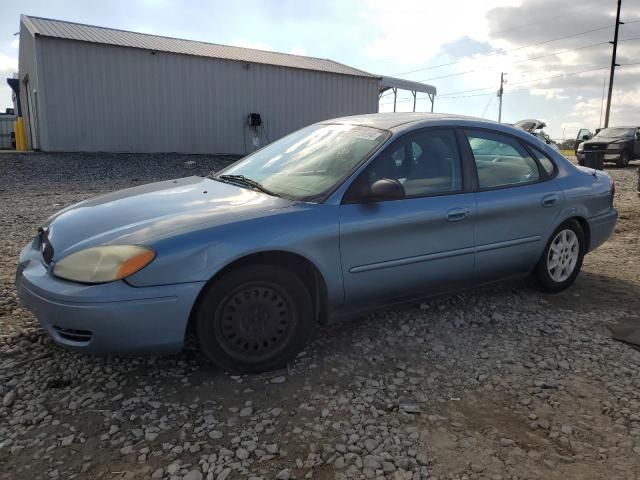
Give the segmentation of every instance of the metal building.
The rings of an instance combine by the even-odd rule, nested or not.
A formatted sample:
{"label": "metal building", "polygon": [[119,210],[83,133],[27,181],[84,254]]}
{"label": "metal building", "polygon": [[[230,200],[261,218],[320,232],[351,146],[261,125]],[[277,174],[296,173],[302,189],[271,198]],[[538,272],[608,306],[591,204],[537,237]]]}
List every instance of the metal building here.
{"label": "metal building", "polygon": [[[393,79],[386,78],[382,86],[381,77],[329,60],[171,38],[22,15],[21,19],[19,65],[20,96],[28,146],[46,151],[163,152],[207,153],[245,153],[303,126],[332,117],[377,112],[379,92],[393,87]],[[249,125],[248,116],[254,112],[260,115],[261,125]],[[423,85],[431,94],[436,95],[433,87]]]}

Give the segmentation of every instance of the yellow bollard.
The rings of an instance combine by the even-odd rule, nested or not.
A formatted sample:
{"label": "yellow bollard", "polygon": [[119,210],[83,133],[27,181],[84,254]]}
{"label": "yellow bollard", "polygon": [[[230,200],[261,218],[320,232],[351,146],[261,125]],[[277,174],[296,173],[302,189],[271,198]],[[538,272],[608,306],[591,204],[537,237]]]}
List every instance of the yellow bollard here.
{"label": "yellow bollard", "polygon": [[23,117],[18,117],[15,122],[14,128],[15,126],[16,150],[19,151],[26,151],[26,143],[24,125],[24,121]]}

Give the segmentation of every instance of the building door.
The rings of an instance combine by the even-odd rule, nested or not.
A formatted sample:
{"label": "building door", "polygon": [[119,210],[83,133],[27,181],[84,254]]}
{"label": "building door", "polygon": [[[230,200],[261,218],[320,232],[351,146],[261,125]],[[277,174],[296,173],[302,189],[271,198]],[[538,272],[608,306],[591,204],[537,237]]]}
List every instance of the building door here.
{"label": "building door", "polygon": [[36,100],[36,93],[31,90],[28,75],[24,80],[26,107],[28,132],[28,137],[30,144],[32,150],[38,150],[40,147],[39,142]]}

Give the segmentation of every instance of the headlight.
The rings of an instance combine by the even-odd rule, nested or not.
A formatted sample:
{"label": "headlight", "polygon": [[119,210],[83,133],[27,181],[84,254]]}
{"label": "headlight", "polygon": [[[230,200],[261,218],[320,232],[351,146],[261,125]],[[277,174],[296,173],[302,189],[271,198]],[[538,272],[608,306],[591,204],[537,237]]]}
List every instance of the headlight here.
{"label": "headlight", "polygon": [[612,143],[608,145],[608,148],[613,150],[617,150],[621,149],[622,145],[623,144],[617,143]]}
{"label": "headlight", "polygon": [[578,145],[577,150],[578,152],[582,152],[584,148],[584,142],[583,142]]}
{"label": "headlight", "polygon": [[76,252],[62,259],[54,265],[53,274],[64,279],[85,283],[103,283],[118,280],[134,274],[150,263],[155,257],[155,252],[145,247],[130,245],[109,245],[90,248]]}

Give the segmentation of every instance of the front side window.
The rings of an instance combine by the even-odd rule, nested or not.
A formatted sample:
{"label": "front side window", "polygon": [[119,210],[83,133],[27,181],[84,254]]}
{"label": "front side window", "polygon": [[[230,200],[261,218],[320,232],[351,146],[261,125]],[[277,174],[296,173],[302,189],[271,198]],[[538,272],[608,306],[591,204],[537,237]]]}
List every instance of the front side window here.
{"label": "front side window", "polygon": [[540,175],[537,163],[517,140],[508,136],[484,131],[467,131],[466,134],[475,160],[480,188],[492,188],[530,183],[539,180]]}
{"label": "front side window", "polygon": [[241,176],[258,183],[270,192],[283,197],[299,200],[315,199],[333,188],[346,178],[368,155],[388,138],[390,132],[366,126],[321,124],[307,127],[293,133],[248,156],[224,170],[214,177],[224,181],[225,175]]}
{"label": "front side window", "polygon": [[396,180],[403,186],[406,198],[444,194],[462,190],[461,163],[454,132],[447,129],[428,129],[419,132],[406,134],[380,154],[365,170],[357,181],[359,189],[371,187],[374,182],[383,179],[391,179]]}

